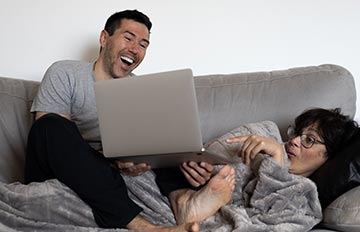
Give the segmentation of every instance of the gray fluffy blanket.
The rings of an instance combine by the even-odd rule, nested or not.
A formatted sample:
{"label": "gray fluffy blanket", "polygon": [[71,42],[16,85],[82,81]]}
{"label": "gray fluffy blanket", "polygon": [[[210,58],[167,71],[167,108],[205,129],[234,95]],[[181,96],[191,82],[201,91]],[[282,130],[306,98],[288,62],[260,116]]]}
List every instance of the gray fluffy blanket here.
{"label": "gray fluffy blanket", "polygon": [[[309,179],[289,174],[287,167],[280,167],[269,157],[265,155],[259,157],[250,168],[240,163],[235,164],[237,182],[232,202],[220,209],[218,213],[201,223],[201,231],[302,231],[308,231],[315,225],[321,221],[321,209],[318,199],[315,185]],[[19,183],[7,184],[0,183],[0,231],[128,231],[126,230],[108,230],[97,228],[90,208],[71,190],[57,180],[49,180],[42,183],[32,183],[28,185],[23,185]],[[161,195],[155,183],[153,172],[148,172],[138,177],[124,177],[129,189],[129,196],[145,210],[141,214],[149,220],[157,224],[174,225],[175,221],[167,198]],[[235,135],[253,131],[248,128],[241,127],[231,132],[230,135]],[[221,151],[217,147],[221,143],[221,139],[211,143],[214,149]],[[269,128],[269,124],[265,124],[265,129]],[[227,148],[222,146],[224,150],[231,151]],[[279,135],[274,137],[279,140]]]}

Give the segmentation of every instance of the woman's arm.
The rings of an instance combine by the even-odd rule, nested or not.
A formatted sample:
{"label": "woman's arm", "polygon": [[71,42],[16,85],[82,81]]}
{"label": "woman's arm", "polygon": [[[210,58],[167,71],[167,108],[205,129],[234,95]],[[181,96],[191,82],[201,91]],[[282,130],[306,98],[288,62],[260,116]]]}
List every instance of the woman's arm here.
{"label": "woman's arm", "polygon": [[283,145],[279,143],[274,139],[269,137],[265,137],[257,135],[247,135],[243,136],[238,136],[231,138],[226,141],[229,143],[242,143],[242,145],[239,149],[238,155],[243,158],[243,162],[248,166],[252,160],[260,153],[264,153],[270,155],[280,166],[284,166],[284,150]]}

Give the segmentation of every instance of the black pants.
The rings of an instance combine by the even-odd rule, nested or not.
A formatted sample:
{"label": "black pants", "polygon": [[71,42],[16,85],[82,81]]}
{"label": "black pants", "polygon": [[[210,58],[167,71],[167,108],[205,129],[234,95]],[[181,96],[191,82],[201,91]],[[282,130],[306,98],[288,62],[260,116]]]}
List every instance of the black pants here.
{"label": "black pants", "polygon": [[80,198],[90,206],[93,212],[95,220],[100,227],[111,228],[124,228],[134,217],[140,213],[142,209],[133,202],[128,196],[125,184],[119,172],[111,167],[110,163],[104,156],[93,149],[85,142],[74,123],[62,117],[55,114],[47,114],[36,121],[32,127],[29,134],[25,170],[25,183],[46,181],[48,179],[56,178],[69,187],[78,194]]}
{"label": "black pants", "polygon": [[[78,194],[80,198],[90,206],[93,212],[96,223],[101,227],[108,228],[123,228],[137,215],[143,210],[131,200],[128,196],[125,183],[118,170],[112,168],[111,162],[105,158],[102,154],[93,149],[82,137],[75,123],[55,114],[47,114],[36,121],[31,128],[28,138],[27,152],[25,170],[25,183],[41,182],[49,179],[56,178],[69,187]],[[172,169],[159,169],[154,171],[157,173],[156,181],[163,194],[167,196],[170,192],[180,188],[186,188],[190,187],[178,168]]]}

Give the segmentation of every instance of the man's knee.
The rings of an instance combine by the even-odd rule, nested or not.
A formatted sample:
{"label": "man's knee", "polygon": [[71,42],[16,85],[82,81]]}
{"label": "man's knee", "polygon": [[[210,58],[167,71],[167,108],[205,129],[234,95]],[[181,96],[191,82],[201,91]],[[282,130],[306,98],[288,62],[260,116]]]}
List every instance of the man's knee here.
{"label": "man's knee", "polygon": [[78,130],[76,124],[66,118],[54,113],[49,113],[42,116],[33,123],[31,130],[33,131],[37,131],[37,132],[45,130],[48,132],[50,131],[54,131],[58,132],[66,128],[67,130],[71,129],[72,130]]}
{"label": "man's knee", "polygon": [[71,124],[72,122],[64,117],[63,117],[58,114],[53,113],[49,113],[42,116],[38,119],[35,121],[34,126],[38,126],[39,127],[53,125],[53,124],[58,125]]}
{"label": "man's knee", "polygon": [[44,141],[50,138],[55,138],[64,139],[75,138],[82,139],[81,135],[75,123],[57,114],[50,113],[41,117],[34,122],[29,133],[28,142],[42,140],[40,141]]}

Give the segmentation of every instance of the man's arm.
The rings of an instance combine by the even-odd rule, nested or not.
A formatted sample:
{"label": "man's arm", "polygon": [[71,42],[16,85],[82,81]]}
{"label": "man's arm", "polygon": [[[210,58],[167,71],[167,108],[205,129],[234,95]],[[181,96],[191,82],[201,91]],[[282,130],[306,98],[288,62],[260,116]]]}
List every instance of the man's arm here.
{"label": "man's arm", "polygon": [[68,72],[66,66],[63,62],[54,62],[47,70],[42,80],[37,93],[36,97],[35,97],[31,108],[31,112],[35,112],[35,119],[38,119],[42,116],[49,113],[55,113],[64,117],[70,120],[70,116],[72,101],[72,96],[74,92],[74,75]]}

